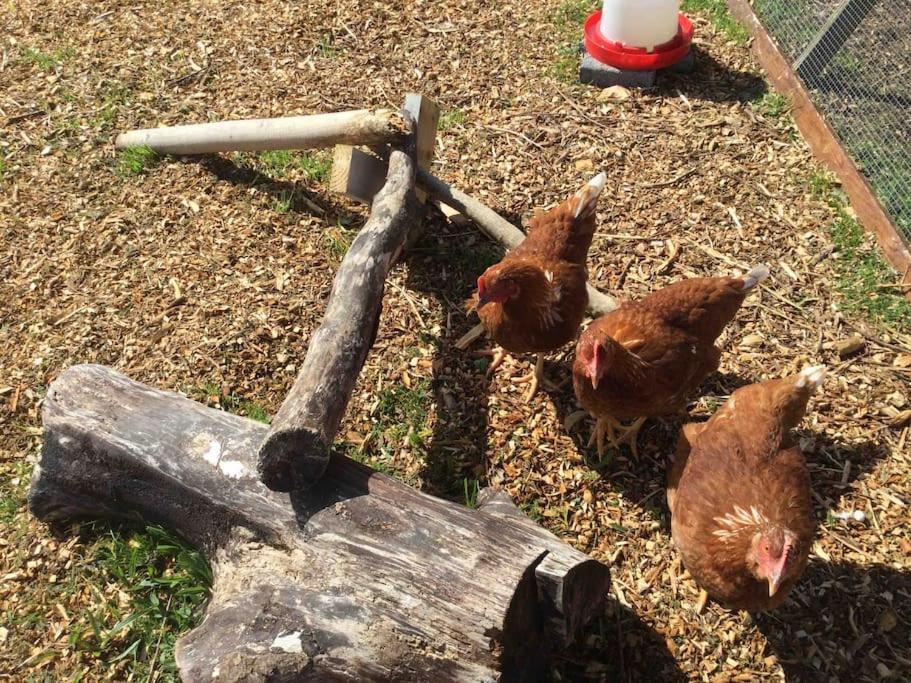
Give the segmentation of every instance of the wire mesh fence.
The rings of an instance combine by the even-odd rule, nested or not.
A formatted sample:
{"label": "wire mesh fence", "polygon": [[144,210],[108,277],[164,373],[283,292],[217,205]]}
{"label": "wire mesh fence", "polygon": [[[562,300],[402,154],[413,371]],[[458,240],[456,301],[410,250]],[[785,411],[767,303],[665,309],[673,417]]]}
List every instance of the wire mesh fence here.
{"label": "wire mesh fence", "polygon": [[907,243],[911,243],[911,0],[754,0],[754,11],[809,90],[814,101],[870,183]]}

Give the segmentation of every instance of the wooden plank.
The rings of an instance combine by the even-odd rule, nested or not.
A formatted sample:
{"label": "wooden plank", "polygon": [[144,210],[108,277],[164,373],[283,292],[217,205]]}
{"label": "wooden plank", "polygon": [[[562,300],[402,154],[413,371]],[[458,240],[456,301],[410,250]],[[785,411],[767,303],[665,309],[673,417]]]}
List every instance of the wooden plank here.
{"label": "wooden plank", "polygon": [[822,28],[812,40],[803,53],[794,63],[794,70],[804,81],[809,81],[819,75],[876,4],[877,0],[845,0],[832,14]]}
{"label": "wooden plank", "polygon": [[[790,99],[795,122],[816,157],[837,175],[862,226],[874,235],[888,262],[900,273],[902,284],[911,284],[911,253],[889,215],[881,205],[867,179],[860,173],[852,159],[840,143],[835,133],[814,105],[807,90],[777,48],[751,7],[748,0],[727,0],[732,13],[749,31],[753,37],[752,49],[775,89]],[[911,301],[911,291],[905,294]]]}
{"label": "wooden plank", "polygon": [[330,183],[330,191],[345,195],[352,199],[366,204],[370,204],[385,182],[385,176],[388,165],[388,156],[384,157],[379,151],[367,150],[347,145],[337,145],[334,150]]}
{"label": "wooden plank", "polygon": [[541,681],[551,656],[570,652],[567,642],[606,609],[611,578],[607,566],[572,548],[521,514],[503,494],[480,493],[478,510],[433,498],[347,458],[335,456],[318,488],[291,496],[270,492],[255,475],[255,453],[268,428],[264,425],[134,381],[104,366],[82,365],[68,369],[53,382],[43,403],[44,445],[29,490],[29,510],[43,520],[65,522],[74,518],[102,516],[164,524],[201,548],[213,566],[214,583],[203,623],[179,639],[174,653],[182,680],[198,683],[237,683],[253,681]]}
{"label": "wooden plank", "polygon": [[[418,168],[429,171],[431,167],[435,149],[436,135],[440,113],[439,107],[432,100],[418,93],[407,93],[405,100],[404,109],[408,112],[416,123],[416,159]],[[427,194],[422,188],[417,188],[417,197],[423,204],[426,200]]]}

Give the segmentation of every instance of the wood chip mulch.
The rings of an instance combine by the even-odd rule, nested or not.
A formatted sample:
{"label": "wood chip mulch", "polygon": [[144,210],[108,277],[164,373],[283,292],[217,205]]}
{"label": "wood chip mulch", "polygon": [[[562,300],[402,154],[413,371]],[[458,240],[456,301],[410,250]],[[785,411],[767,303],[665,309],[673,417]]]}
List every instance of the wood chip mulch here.
{"label": "wood chip mulch", "polygon": [[[909,443],[911,337],[841,313],[832,281],[831,209],[811,195],[806,180],[819,170],[790,120],[770,117],[754,101],[765,85],[746,47],[731,43],[697,16],[698,71],[691,76],[664,76],[655,91],[603,92],[554,77],[560,41],[553,28],[556,3],[450,1],[401,3],[309,2],[92,3],[23,1],[6,10],[7,28],[0,40],[0,366],[0,425],[4,495],[16,491],[20,501],[0,517],[0,679],[60,680],[84,670],[84,681],[129,675],[70,647],[68,635],[100,598],[80,583],[81,544],[54,537],[21,507],[21,494],[40,445],[40,403],[48,384],[69,364],[89,362],[107,364],[140,381],[222,405],[225,397],[262,405],[273,414],[292,382],[331,286],[339,246],[366,220],[364,209],[332,195],[297,166],[273,180],[252,154],[200,160],[167,159],[138,175],[121,175],[111,142],[116,133],[133,127],[400,105],[406,90],[421,91],[439,102],[444,112],[434,172],[517,222],[558,201],[601,169],[609,175],[589,270],[595,284],[615,296],[635,297],[682,277],[737,273],[766,262],[774,273],[723,334],[723,365],[694,399],[691,416],[705,419],[737,386],[825,362],[832,375],[813,402],[799,436],[811,466],[820,529],[807,575],[780,610],[753,618],[709,604],[697,612],[698,591],[672,547],[663,490],[665,466],[681,422],[653,421],[642,431],[638,461],[625,450],[599,463],[587,443],[592,422],[578,419],[569,379],[570,349],[549,359],[547,375],[564,386],[522,403],[523,388],[508,381],[531,368],[521,357],[486,379],[484,359],[452,345],[473,324],[461,304],[496,251],[471,227],[429,217],[426,235],[392,274],[378,338],[341,429],[349,451],[435,494],[470,499],[476,481],[505,489],[544,526],[613,567],[615,608],[554,674],[559,680],[868,681],[911,677],[911,449]],[[837,347],[859,333],[863,345],[842,358]],[[300,197],[283,211],[278,199]]]}

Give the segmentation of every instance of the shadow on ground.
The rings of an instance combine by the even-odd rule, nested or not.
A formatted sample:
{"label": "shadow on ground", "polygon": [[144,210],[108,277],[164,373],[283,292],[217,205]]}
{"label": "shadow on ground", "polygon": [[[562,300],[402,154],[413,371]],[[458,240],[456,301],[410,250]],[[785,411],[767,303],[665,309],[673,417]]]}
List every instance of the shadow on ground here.
{"label": "shadow on ground", "polygon": [[657,83],[659,93],[672,99],[678,96],[678,92],[689,98],[717,102],[746,102],[762,96],[768,91],[767,84],[759,75],[748,71],[732,70],[726,65],[718,61],[710,54],[697,45],[693,47],[696,60],[695,70],[688,74],[675,73],[671,71],[660,73]]}
{"label": "shadow on ground", "polygon": [[581,644],[569,650],[554,662],[554,681],[586,682],[591,681],[618,683],[645,681],[658,681],[670,683],[687,680],[669,650],[663,637],[639,618],[633,611],[613,601],[608,614],[595,621],[583,635]]}
{"label": "shadow on ground", "polygon": [[862,567],[846,563],[826,563],[814,560],[788,600],[773,613],[758,616],[757,623],[785,671],[788,681],[873,680],[910,680],[911,662],[899,658],[895,649],[904,648],[911,637],[911,573],[886,566]]}

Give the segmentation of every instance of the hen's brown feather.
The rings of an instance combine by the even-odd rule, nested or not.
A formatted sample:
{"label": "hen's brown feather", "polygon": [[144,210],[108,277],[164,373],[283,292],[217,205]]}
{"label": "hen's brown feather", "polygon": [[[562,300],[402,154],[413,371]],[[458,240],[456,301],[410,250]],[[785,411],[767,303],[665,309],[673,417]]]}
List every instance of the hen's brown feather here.
{"label": "hen's brown feather", "polygon": [[[721,353],[713,344],[726,324],[733,318],[748,292],[744,278],[694,278],[676,283],[653,293],[641,300],[627,303],[593,322],[580,337],[573,370],[576,393],[580,402],[593,416],[623,419],[660,416],[680,411],[685,407],[687,397],[718,365]],[[609,362],[596,390],[592,386],[584,364],[596,342],[608,350]]]}
{"label": "hen's brown feather", "polygon": [[[815,384],[798,385],[803,374],[739,388],[719,411],[704,425],[688,425],[681,435],[675,462],[668,477],[668,501],[672,516],[672,533],[686,566],[699,585],[723,605],[739,609],[760,610],[775,608],[786,596],[805,568],[814,529],[811,507],[809,474],[801,451],[791,443],[789,431],[800,422]],[[769,598],[767,582],[758,578],[747,557],[754,535],[771,529],[787,530],[796,537],[796,566],[773,598]]]}
{"label": "hen's brown feather", "polygon": [[518,294],[506,301],[485,303],[478,308],[478,314],[493,339],[505,349],[512,352],[551,352],[573,340],[578,333],[588,303],[585,262],[595,229],[595,212],[598,196],[603,188],[604,176],[600,174],[560,205],[532,219],[526,239],[482,275],[482,279],[508,281],[516,285]]}

